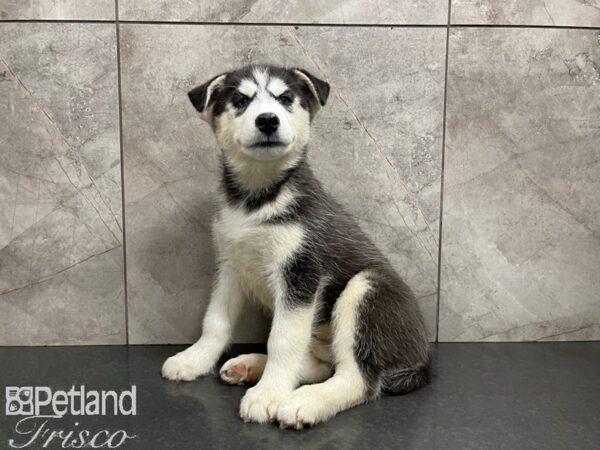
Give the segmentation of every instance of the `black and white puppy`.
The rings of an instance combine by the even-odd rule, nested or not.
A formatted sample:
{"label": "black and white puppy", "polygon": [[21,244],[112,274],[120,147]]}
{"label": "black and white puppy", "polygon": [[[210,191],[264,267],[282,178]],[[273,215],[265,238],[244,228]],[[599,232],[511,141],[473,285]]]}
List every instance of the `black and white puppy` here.
{"label": "black and white puppy", "polygon": [[189,92],[189,98],[204,120],[210,124],[222,151],[222,182],[218,210],[213,225],[218,267],[213,293],[204,319],[202,337],[194,345],[166,360],[162,368],[163,377],[172,380],[191,380],[210,372],[227,345],[243,302],[254,298],[272,312],[273,318],[266,354],[241,355],[226,362],[220,372],[222,379],[233,384],[257,382],[242,398],[239,415],[246,421],[259,422],[279,421],[281,426],[298,428],[326,420],[343,410],[375,398],[383,392],[406,393],[423,386],[429,379],[430,350],[422,318],[413,294],[384,257],[345,210],[328,195],[309,167],[306,156],[311,120],[328,99],[329,85],[304,70],[255,65],[217,76]]}

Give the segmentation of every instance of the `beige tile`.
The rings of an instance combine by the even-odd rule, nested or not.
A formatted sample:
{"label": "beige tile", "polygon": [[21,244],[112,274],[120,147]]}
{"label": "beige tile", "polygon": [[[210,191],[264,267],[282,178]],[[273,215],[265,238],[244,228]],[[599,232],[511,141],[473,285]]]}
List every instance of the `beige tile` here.
{"label": "beige tile", "polygon": [[208,2],[191,2],[184,0],[176,0],[159,2],[154,0],[119,0],[119,17],[124,20],[228,22],[272,23],[355,23],[382,24],[447,24],[448,0],[407,0],[403,1],[365,0],[237,0],[230,1],[222,0]]}
{"label": "beige tile", "polygon": [[[315,121],[309,159],[326,186],[357,217],[367,232],[384,251],[420,297],[432,334],[434,329],[437,270],[437,246],[445,36],[444,29],[325,28],[137,25],[122,25],[122,47],[125,179],[130,318],[132,343],[189,342],[199,336],[202,316],[208,300],[214,267],[208,227],[212,197],[219,179],[218,151],[209,128],[197,117],[185,93],[215,74],[253,62],[270,62],[303,67],[330,81],[333,88],[330,100]],[[255,318],[246,316],[239,328],[238,341],[255,341],[257,325],[264,337],[264,322]]]}
{"label": "beige tile", "polygon": [[597,31],[565,30],[486,29],[452,30],[450,45],[447,138],[444,184],[440,337],[444,341],[515,340],[573,340],[598,339],[600,335],[600,147],[600,50]]}
{"label": "beige tile", "polygon": [[0,0],[0,20],[60,20],[64,19],[73,20],[115,20],[115,0]]}
{"label": "beige tile", "polygon": [[121,212],[120,157],[118,138],[118,119],[115,26],[101,24],[0,24],[0,117],[0,202],[3,206],[0,215],[0,311],[1,323],[0,344],[30,345],[72,343],[125,343],[124,295]]}
{"label": "beige tile", "polygon": [[461,0],[453,0],[451,9],[452,23],[457,24],[485,24],[508,25],[536,25],[581,26],[596,27],[600,26],[600,1],[595,0]]}

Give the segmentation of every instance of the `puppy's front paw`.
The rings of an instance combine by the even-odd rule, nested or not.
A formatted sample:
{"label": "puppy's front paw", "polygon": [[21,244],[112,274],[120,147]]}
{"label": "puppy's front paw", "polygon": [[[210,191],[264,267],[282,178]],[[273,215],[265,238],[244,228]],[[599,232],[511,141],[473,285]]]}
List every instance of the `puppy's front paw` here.
{"label": "puppy's front paw", "polygon": [[211,365],[201,357],[197,355],[191,354],[184,351],[177,354],[167,359],[162,367],[162,376],[167,379],[175,381],[191,381],[202,375],[206,374],[211,370]]}
{"label": "puppy's front paw", "polygon": [[275,420],[277,416],[278,407],[282,401],[289,392],[284,392],[272,386],[261,386],[260,384],[248,390],[242,399],[240,407],[240,417],[246,422],[253,422],[262,423],[271,422]]}
{"label": "puppy's front paw", "polygon": [[315,424],[326,420],[334,415],[336,411],[328,404],[326,396],[320,396],[317,386],[306,385],[297,389],[288,396],[280,405],[278,409],[277,419],[281,428],[288,428],[303,429],[305,425],[311,426]]}

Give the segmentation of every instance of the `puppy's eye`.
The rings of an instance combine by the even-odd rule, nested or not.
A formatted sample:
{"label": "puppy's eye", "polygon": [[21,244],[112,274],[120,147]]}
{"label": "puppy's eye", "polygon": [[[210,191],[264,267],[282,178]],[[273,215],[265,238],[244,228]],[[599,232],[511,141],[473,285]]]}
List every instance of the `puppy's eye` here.
{"label": "puppy's eye", "polygon": [[293,99],[292,94],[288,92],[284,92],[284,93],[280,95],[277,99],[282,105],[287,106],[291,105],[293,103]]}
{"label": "puppy's eye", "polygon": [[243,108],[248,105],[250,101],[249,97],[240,93],[234,97],[233,100],[233,105],[237,108]]}

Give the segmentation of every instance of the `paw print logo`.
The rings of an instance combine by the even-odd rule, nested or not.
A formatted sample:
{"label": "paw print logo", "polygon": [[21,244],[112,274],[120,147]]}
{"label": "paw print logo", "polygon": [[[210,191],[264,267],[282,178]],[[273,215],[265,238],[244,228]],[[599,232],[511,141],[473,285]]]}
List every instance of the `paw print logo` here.
{"label": "paw print logo", "polygon": [[7,386],[5,390],[6,409],[5,410],[6,415],[29,415],[33,414],[33,387],[19,387]]}
{"label": "paw print logo", "polygon": [[20,408],[20,403],[16,401],[12,401],[8,403],[7,408],[7,415],[10,414],[17,414]]}

